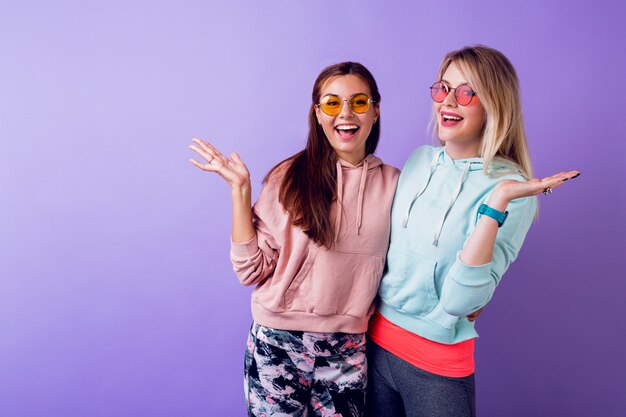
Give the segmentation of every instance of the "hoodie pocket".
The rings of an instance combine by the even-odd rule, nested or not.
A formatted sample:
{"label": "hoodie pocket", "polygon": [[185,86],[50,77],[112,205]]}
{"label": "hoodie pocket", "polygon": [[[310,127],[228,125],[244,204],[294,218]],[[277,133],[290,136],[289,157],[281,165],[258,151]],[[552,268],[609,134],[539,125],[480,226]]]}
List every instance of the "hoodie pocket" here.
{"label": "hoodie pocket", "polygon": [[285,294],[285,303],[288,310],[297,311],[304,311],[324,316],[337,315],[348,315],[356,317],[365,317],[370,312],[378,287],[382,273],[383,265],[383,258],[377,255],[342,252],[322,249],[318,249],[313,257],[310,252],[305,263],[309,268],[303,268],[295,278]]}
{"label": "hoodie pocket", "polygon": [[310,274],[312,266],[316,258],[318,250],[313,249],[309,249],[306,258],[297,274],[296,274],[284,293],[283,305],[285,310],[306,311],[302,304],[298,302],[298,298],[310,291],[310,284],[306,281]]}
{"label": "hoodie pocket", "polygon": [[380,297],[388,304],[398,309],[413,315],[422,316],[429,313],[439,302],[435,286],[435,276],[436,262],[411,251],[399,249],[390,249],[387,259],[387,269],[381,286]]}

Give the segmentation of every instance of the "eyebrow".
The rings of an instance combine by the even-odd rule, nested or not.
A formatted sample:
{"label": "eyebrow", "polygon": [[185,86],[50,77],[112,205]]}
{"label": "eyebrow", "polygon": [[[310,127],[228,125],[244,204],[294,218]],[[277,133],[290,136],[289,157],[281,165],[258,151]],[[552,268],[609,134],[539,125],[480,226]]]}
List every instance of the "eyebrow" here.
{"label": "eyebrow", "polygon": [[[453,84],[448,81],[444,79],[439,80],[442,82],[444,82],[448,84]],[[457,86],[469,85],[469,83],[467,82],[463,82],[465,83],[462,83],[456,86],[459,87]]]}
{"label": "eyebrow", "polygon": [[[351,98],[358,95],[365,95],[369,97],[369,96],[367,93],[363,92],[359,92],[352,94],[352,95],[348,97]],[[324,95],[323,94],[322,98],[329,96],[333,96],[341,98],[342,97],[338,94],[333,93],[329,93]]]}

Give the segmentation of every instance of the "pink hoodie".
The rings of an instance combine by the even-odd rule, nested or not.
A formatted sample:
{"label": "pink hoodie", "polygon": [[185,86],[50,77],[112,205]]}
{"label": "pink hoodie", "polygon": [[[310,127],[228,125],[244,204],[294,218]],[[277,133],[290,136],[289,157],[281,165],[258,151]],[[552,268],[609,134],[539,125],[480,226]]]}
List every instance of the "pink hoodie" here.
{"label": "pink hoodie", "polygon": [[340,159],[337,163],[337,187],[338,201],[331,208],[336,232],[334,245],[331,249],[315,244],[301,229],[291,225],[288,214],[278,200],[280,181],[279,175],[273,175],[264,186],[253,209],[253,214],[257,235],[247,243],[231,243],[231,260],[236,274],[243,285],[257,284],[252,295],[252,316],[257,323],[272,328],[303,331],[360,333],[366,331],[369,318],[374,310],[374,300],[382,274],[389,241],[391,206],[400,170],[382,163],[379,158],[369,154],[357,167]]}

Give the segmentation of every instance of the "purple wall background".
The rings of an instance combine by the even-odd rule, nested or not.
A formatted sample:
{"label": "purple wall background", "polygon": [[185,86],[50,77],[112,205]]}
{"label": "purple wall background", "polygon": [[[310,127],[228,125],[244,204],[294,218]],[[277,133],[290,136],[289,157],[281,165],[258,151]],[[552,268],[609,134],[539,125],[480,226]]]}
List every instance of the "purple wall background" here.
{"label": "purple wall background", "polygon": [[249,289],[239,286],[228,260],[230,203],[227,186],[217,178],[200,173],[188,163],[190,138],[197,135],[212,141],[224,151],[238,150],[251,170],[257,195],[262,176],[273,164],[303,147],[311,86],[318,72],[326,65],[347,59],[361,61],[374,72],[382,93],[382,139],[378,154],[387,162],[400,167],[411,148],[428,142],[425,131],[430,105],[427,88],[444,53],[467,44],[484,43],[502,50],[514,63],[521,79],[526,122],[537,176],[568,168],[581,170],[583,176],[542,200],[541,212],[521,254],[477,325],[482,336],[477,344],[478,409],[481,416],[618,416],[626,407],[623,384],[625,339],[624,196],[624,72],[624,1],[520,1],[380,2],[229,1],[45,2],[3,0],[0,9],[0,417],[245,416],[241,383],[244,343],[250,322]]}

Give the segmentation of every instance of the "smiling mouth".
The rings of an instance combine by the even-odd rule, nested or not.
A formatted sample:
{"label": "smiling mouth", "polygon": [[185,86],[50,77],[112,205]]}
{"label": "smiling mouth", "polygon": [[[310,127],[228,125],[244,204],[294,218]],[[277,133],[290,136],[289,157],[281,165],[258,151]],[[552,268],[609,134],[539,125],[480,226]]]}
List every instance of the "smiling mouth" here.
{"label": "smiling mouth", "polygon": [[348,138],[353,136],[359,130],[359,126],[355,125],[341,125],[336,127],[335,126],[335,131],[337,131],[340,137],[344,138]]}
{"label": "smiling mouth", "polygon": [[441,126],[443,127],[452,128],[458,126],[464,119],[463,117],[455,115],[447,114],[441,114]]}

